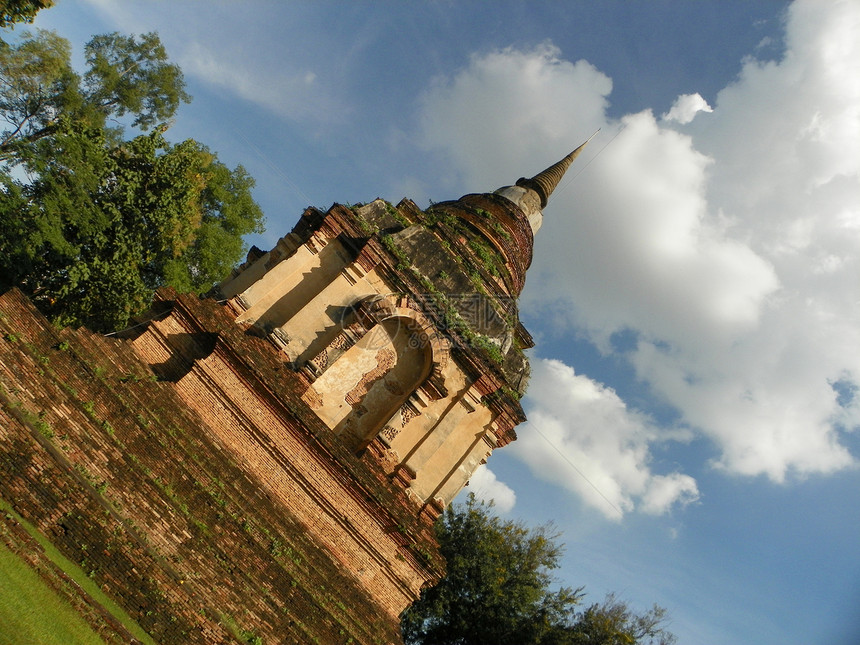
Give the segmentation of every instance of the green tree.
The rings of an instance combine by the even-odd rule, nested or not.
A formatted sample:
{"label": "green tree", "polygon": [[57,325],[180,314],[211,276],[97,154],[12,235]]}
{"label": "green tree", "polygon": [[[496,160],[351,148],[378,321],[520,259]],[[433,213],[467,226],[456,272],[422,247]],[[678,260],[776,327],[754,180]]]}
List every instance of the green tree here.
{"label": "green tree", "polygon": [[41,10],[53,6],[53,0],[0,0],[0,28],[6,28],[18,22],[30,23],[34,18],[36,13]]}
{"label": "green tree", "polygon": [[564,587],[553,589],[552,571],[558,567],[563,548],[556,543],[558,535],[549,525],[530,529],[518,522],[503,521],[492,513],[491,507],[470,496],[465,504],[448,508],[437,524],[437,537],[447,564],[446,576],[439,585],[422,592],[420,599],[402,614],[401,624],[404,641],[410,645],[664,645],[674,642],[674,637],[663,628],[666,612],[658,606],[641,616],[613,596],[582,611],[576,609],[584,596],[583,590]]}
{"label": "green tree", "polygon": [[88,69],[83,80],[83,96],[86,102],[91,103],[103,116],[123,116],[128,113],[134,115],[133,125],[145,130],[172,117],[181,102],[190,102],[190,96],[186,94],[183,74],[177,65],[169,63],[166,51],[156,33],[143,34],[139,38],[112,33],[93,37],[85,47]]}
{"label": "green tree", "polygon": [[545,642],[545,638],[557,627],[564,624],[581,597],[581,589],[561,588],[554,591],[548,589],[553,581],[550,571],[557,568],[563,549],[554,541],[558,536],[548,525],[529,530],[521,523],[502,520],[491,513],[490,508],[470,496],[464,506],[450,506],[437,525],[437,537],[447,564],[447,575],[440,584],[423,592],[420,599],[402,614],[402,629],[405,641],[410,644],[505,645],[527,645]]}
{"label": "green tree", "polygon": [[243,236],[252,233],[262,233],[264,215],[250,193],[256,183],[241,165],[232,170],[217,160],[217,156],[200,143],[193,143],[199,164],[198,171],[204,180],[197,204],[200,216],[193,241],[180,256],[175,257],[164,266],[164,283],[183,291],[206,292],[216,283],[225,278],[246,252]]}
{"label": "green tree", "polygon": [[[87,70],[82,78],[71,66],[71,49],[68,41],[51,31],[38,30],[35,35],[25,31],[15,44],[0,42],[0,116],[7,124],[0,136],[0,161],[15,163],[21,146],[54,134],[62,118],[73,121],[83,127],[105,127],[108,119],[117,124],[119,118],[131,116],[130,124],[143,130],[171,119],[180,103],[190,101],[180,67],[170,63],[157,34],[151,33],[136,37],[114,33],[93,37],[85,47]],[[122,128],[117,128],[110,133],[119,137]]]}
{"label": "green tree", "polygon": [[147,308],[155,289],[168,283],[181,289],[203,291],[222,278],[242,255],[242,235],[261,230],[262,213],[249,194],[254,182],[240,166],[231,172],[206,148],[192,140],[171,146],[159,131],[112,145],[101,128],[80,128],[61,119],[53,136],[35,141],[20,150],[22,168],[34,178],[26,183],[3,177],[0,218],[0,288],[21,287],[46,314],[59,324],[84,324],[104,332],[122,328],[131,316]]}
{"label": "green tree", "polygon": [[572,645],[671,645],[677,639],[663,627],[667,619],[666,609],[656,606],[643,614],[634,613],[626,603],[620,600],[614,594],[609,594],[603,603],[592,605],[577,615],[575,623],[559,635],[559,642]]}
{"label": "green tree", "polygon": [[[263,214],[250,194],[255,182],[241,166],[231,170],[203,145],[192,140],[173,145],[164,138],[165,121],[171,118],[181,102],[189,100],[180,68],[170,63],[157,35],[127,36],[115,33],[93,37],[85,47],[86,71],[80,76],[72,67],[69,41],[52,32],[23,33],[13,45],[0,41],[0,117],[6,124],[0,138],[0,290],[15,286],[24,290],[57,324],[84,324],[102,331],[121,329],[131,316],[147,308],[155,289],[168,284],[184,291],[204,292],[226,276],[244,252],[243,235],[262,231]],[[144,131],[155,127],[153,132],[124,140],[121,122]]]}

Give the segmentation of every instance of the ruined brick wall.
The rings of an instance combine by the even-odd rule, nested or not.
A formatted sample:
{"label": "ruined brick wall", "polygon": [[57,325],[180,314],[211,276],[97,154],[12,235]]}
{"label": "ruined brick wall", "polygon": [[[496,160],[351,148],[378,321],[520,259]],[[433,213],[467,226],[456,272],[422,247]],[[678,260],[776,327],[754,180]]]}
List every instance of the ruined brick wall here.
{"label": "ruined brick wall", "polygon": [[[209,356],[170,366],[179,382],[159,381],[126,340],[105,338],[83,330],[55,330],[15,291],[0,296],[0,497],[49,537],[64,555],[81,566],[160,643],[225,643],[246,635],[231,633],[228,624],[235,624],[269,643],[398,643],[396,609],[422,575],[426,581],[441,574],[429,522],[416,517],[411,503],[371,467],[338,446],[302,407],[288,378],[278,380],[279,362],[236,328],[218,340]],[[245,422],[238,434],[232,424],[217,425],[225,408],[237,419],[237,410],[252,400],[261,417]],[[221,321],[217,305],[188,300],[202,327],[217,329]],[[211,393],[213,380],[234,393],[215,404],[194,394],[202,387]],[[271,388],[252,396],[235,385],[255,383],[255,371]],[[369,543],[352,547],[350,534],[363,534]],[[301,473],[294,466],[298,453],[315,457],[302,460]],[[365,571],[355,568],[360,560],[376,567]],[[327,505],[326,518],[320,517],[320,504]],[[242,365],[226,368],[225,360]],[[272,431],[261,436],[260,425]]]}

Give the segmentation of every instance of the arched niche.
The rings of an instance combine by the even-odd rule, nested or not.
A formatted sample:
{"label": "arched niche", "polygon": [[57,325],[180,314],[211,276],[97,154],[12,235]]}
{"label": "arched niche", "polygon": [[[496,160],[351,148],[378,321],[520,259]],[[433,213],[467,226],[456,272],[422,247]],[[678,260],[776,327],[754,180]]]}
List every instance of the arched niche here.
{"label": "arched niche", "polygon": [[433,352],[426,335],[414,318],[393,315],[375,324],[353,345],[336,359],[310,387],[306,400],[311,401],[317,415],[338,434],[351,449],[359,452],[372,440],[409,397],[430,375],[433,365]]}

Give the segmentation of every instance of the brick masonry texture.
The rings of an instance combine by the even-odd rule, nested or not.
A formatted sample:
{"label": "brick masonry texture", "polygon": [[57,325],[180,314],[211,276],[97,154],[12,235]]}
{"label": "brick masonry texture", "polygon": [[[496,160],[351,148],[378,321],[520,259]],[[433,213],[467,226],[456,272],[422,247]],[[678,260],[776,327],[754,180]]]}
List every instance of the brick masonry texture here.
{"label": "brick masonry texture", "polygon": [[[256,635],[266,643],[399,643],[397,616],[423,586],[439,579],[443,569],[428,516],[419,516],[416,504],[384,475],[369,453],[361,460],[342,446],[299,397],[303,385],[295,374],[284,368],[269,344],[244,333],[217,303],[167,292],[160,294],[162,316],[135,339],[107,338],[84,330],[54,329],[18,291],[0,295],[0,497],[51,540],[66,557],[78,564],[159,643],[226,643]],[[106,626],[97,609],[82,611],[113,642],[129,642],[119,626]],[[21,553],[35,552],[11,523],[0,534]],[[165,359],[165,342],[182,348]],[[77,603],[92,606],[78,593]]]}

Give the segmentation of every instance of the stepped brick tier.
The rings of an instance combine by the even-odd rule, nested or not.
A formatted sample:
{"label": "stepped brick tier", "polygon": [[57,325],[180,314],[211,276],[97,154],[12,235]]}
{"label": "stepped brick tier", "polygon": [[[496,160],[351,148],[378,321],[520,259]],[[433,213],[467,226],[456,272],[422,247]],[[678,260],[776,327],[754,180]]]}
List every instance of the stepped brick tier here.
{"label": "stepped brick tier", "polygon": [[[149,367],[131,341],[104,337],[85,330],[54,329],[18,291],[0,297],[0,498],[41,531],[72,561],[79,564],[159,643],[232,643],[227,617],[269,643],[398,643],[398,613],[443,572],[429,517],[419,517],[398,486],[349,451],[324,427],[296,393],[297,386],[263,341],[240,332],[223,307],[191,295],[168,301],[174,314],[159,323],[170,328],[180,318],[220,329],[213,351],[174,383],[172,379],[186,368],[176,361]],[[189,351],[203,351],[212,337],[184,338]],[[76,603],[93,604],[79,594]]]}
{"label": "stepped brick tier", "polygon": [[0,501],[12,507],[0,526],[0,539],[29,560],[111,642],[129,642],[128,633],[82,589],[62,583],[63,576],[17,524],[18,516],[33,525],[85,571],[159,643],[219,643],[233,639],[285,643],[399,643],[399,613],[445,574],[432,523],[495,449],[516,439],[515,426],[526,419],[519,403],[530,372],[523,351],[533,342],[519,321],[517,303],[546,201],[580,148],[545,172],[489,194],[474,194],[421,211],[409,200],[306,210],[293,230],[266,254],[254,247],[244,263],[207,298],[161,290],[150,312],[116,338],[51,326],[19,291],[0,295]]}

